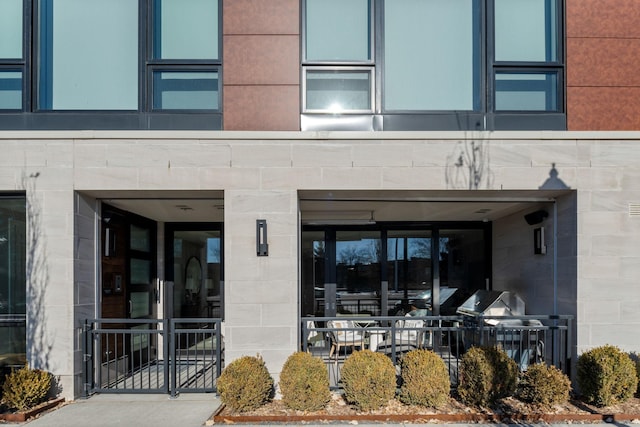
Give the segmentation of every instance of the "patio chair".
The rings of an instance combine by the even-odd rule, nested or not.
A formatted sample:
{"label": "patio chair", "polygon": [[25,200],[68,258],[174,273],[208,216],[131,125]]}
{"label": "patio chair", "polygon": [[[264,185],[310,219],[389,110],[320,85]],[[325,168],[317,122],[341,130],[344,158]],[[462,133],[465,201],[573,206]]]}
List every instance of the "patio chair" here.
{"label": "patio chair", "polygon": [[350,347],[355,350],[355,347],[364,348],[364,334],[357,325],[351,320],[332,320],[327,322],[327,327],[330,329],[329,334],[331,341],[331,347],[329,355],[330,359],[335,352],[337,358],[341,347]]}
{"label": "patio chair", "polygon": [[316,331],[317,326],[315,321],[308,320],[306,323],[306,327],[308,332],[307,339],[307,346],[306,351],[310,352],[312,347],[323,346],[324,338],[324,333]]}
{"label": "patio chair", "polygon": [[424,328],[424,321],[416,319],[407,318],[395,321],[395,332],[393,336],[389,336],[382,342],[378,344],[377,351],[388,353],[392,351],[392,346],[395,342],[395,348],[397,352],[404,352],[423,347],[424,331],[418,328]]}

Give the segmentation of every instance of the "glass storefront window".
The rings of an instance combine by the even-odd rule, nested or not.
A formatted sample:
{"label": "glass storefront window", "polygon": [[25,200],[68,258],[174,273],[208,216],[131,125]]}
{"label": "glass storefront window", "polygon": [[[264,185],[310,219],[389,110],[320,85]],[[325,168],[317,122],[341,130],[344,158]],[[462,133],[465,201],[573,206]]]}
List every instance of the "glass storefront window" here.
{"label": "glass storefront window", "polygon": [[389,230],[387,238],[387,265],[390,305],[414,296],[421,291],[430,289],[432,277],[431,242],[431,231],[416,230],[412,231],[401,231]]}
{"label": "glass storefront window", "polygon": [[26,360],[26,331],[25,327],[26,307],[26,234],[25,198],[4,198],[0,197],[0,368],[6,364],[23,364]]}

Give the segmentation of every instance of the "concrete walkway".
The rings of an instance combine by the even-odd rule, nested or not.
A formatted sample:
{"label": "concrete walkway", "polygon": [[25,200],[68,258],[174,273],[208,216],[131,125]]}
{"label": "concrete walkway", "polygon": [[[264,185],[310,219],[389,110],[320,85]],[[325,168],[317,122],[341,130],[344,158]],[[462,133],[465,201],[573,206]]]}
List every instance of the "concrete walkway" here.
{"label": "concrete walkway", "polygon": [[216,394],[195,394],[185,393],[172,400],[168,395],[160,394],[105,394],[95,395],[87,399],[80,399],[66,404],[59,408],[43,414],[36,418],[20,424],[29,427],[110,427],[114,426],[155,427],[202,427],[221,404]]}

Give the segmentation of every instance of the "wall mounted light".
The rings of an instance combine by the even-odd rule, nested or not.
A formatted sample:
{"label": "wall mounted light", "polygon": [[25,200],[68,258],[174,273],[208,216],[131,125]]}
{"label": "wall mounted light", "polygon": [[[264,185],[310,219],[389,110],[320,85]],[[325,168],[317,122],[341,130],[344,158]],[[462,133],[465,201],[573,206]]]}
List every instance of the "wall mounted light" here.
{"label": "wall mounted light", "polygon": [[256,246],[257,256],[268,256],[267,230],[267,223],[265,219],[257,219],[256,222]]}
{"label": "wall mounted light", "polygon": [[534,254],[538,254],[542,255],[546,254],[547,250],[546,244],[545,242],[544,227],[538,227],[534,229]]}

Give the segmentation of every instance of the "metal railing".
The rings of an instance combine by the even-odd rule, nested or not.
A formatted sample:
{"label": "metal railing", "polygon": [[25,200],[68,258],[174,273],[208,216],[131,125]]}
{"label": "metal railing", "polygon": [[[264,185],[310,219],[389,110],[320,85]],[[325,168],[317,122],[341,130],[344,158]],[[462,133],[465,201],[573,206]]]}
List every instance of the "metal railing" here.
{"label": "metal railing", "polygon": [[188,319],[142,319],[138,320],[126,319],[90,319],[85,322],[83,334],[84,374],[84,396],[97,392],[108,393],[166,393],[174,396],[181,392],[215,392],[217,378],[221,375],[223,360],[223,341],[221,336],[220,319],[202,318],[190,318]]}
{"label": "metal railing", "polygon": [[453,387],[457,385],[459,364],[464,353],[473,346],[499,346],[517,363],[520,370],[526,370],[531,363],[544,363],[555,366],[569,375],[571,363],[572,316],[490,316],[480,317],[458,316],[394,317],[356,316],[351,317],[310,317],[301,320],[301,350],[309,352],[324,361],[329,373],[331,388],[340,388],[340,369],[345,360],[353,351],[365,348],[388,355],[394,365],[398,365],[403,354],[414,349],[430,349],[440,356],[446,364]]}

